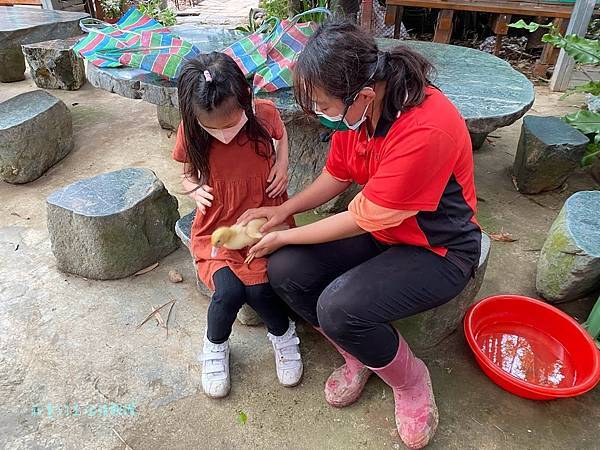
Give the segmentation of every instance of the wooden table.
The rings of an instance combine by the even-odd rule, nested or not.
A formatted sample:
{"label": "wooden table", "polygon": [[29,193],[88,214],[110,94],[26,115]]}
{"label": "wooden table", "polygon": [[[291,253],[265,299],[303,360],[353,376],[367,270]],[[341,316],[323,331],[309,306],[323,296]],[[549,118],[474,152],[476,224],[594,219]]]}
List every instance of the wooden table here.
{"label": "wooden table", "polygon": [[34,43],[54,39],[64,39],[78,35],[82,33],[79,27],[79,21],[89,15],[85,13],[10,7],[0,6],[0,82],[8,82],[24,80],[25,62],[21,49],[21,45]]}
{"label": "wooden table", "polygon": [[[502,38],[508,34],[508,26],[514,16],[525,16],[554,19],[554,24],[564,33],[573,10],[573,4],[552,4],[539,1],[493,0],[386,0],[386,24],[395,26],[396,34],[398,38],[404,7],[415,7],[435,9],[439,9],[433,42],[448,43],[452,35],[454,11],[466,11],[490,13],[494,14],[492,29],[496,36],[495,54],[498,54],[502,44]],[[558,56],[558,50],[546,43],[541,56],[534,69],[534,73],[539,76],[544,76],[549,65],[555,63]]]}

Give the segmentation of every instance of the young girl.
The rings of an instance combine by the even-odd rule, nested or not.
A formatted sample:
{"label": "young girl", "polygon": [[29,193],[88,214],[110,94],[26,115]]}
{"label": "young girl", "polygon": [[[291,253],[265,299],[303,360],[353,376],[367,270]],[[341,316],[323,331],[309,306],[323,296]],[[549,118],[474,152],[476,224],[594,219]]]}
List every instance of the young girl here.
{"label": "young girl", "polygon": [[[216,257],[212,257],[210,236],[217,227],[233,225],[243,212],[250,208],[281,205],[286,199],[288,158],[287,133],[277,110],[272,102],[264,100],[253,100],[250,88],[242,72],[231,58],[224,54],[214,52],[202,55],[186,63],[181,72],[178,84],[179,105],[182,117],[173,154],[174,160],[183,163],[182,182],[184,189],[197,204],[197,213],[192,227],[191,244],[199,277],[214,293],[208,309],[207,324],[202,355],[202,385],[206,396],[217,398],[226,396],[230,389],[229,358],[229,337],[237,314],[244,303],[248,303],[260,316],[268,328],[268,336],[274,349],[278,380],[286,387],[299,384],[303,370],[295,324],[288,317],[285,305],[276,295],[268,283],[265,258],[258,258],[245,265],[247,250],[228,250],[220,247]],[[293,218],[287,218],[287,223],[293,227]]]}

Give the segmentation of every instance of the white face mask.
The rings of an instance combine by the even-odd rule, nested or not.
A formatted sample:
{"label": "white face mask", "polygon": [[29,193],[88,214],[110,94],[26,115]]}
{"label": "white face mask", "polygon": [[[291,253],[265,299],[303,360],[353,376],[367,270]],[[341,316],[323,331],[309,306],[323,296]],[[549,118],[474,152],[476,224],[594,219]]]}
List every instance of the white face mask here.
{"label": "white face mask", "polygon": [[235,125],[231,127],[222,129],[210,128],[206,127],[199,122],[198,123],[206,132],[216,139],[225,144],[229,144],[239,133],[248,121],[247,116],[245,112],[243,112],[239,122]]}

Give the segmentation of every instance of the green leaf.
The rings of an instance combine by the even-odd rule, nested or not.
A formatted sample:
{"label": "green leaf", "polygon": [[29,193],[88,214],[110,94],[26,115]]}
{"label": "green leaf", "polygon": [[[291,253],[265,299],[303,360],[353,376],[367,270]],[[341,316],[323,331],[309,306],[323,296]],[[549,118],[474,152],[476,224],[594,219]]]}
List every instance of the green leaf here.
{"label": "green leaf", "polygon": [[567,91],[561,96],[561,100],[567,97],[576,93],[589,93],[595,96],[600,96],[600,81],[590,81],[590,82],[571,88],[567,89]]}
{"label": "green leaf", "polygon": [[246,413],[242,411],[240,411],[237,416],[236,419],[237,423],[241,425],[245,425],[247,422],[248,418]]}
{"label": "green leaf", "polygon": [[[585,167],[591,165],[594,161],[600,157],[600,146],[599,142],[589,143],[586,150],[586,152],[580,164]],[[596,142],[600,135],[596,135],[595,140]]]}
{"label": "green leaf", "polygon": [[514,23],[510,24],[509,23],[509,27],[520,29],[525,29],[531,32],[533,32],[539,29],[540,28],[552,28],[553,24],[551,23],[544,25],[533,22],[532,22],[528,24],[522,19]]}
{"label": "green leaf", "polygon": [[583,64],[589,64],[600,65],[600,41],[588,39],[574,35],[562,36],[558,34],[545,34],[542,38],[543,43],[544,42],[550,43],[556,47],[561,48],[578,63]]}
{"label": "green leaf", "polygon": [[600,133],[600,113],[596,113],[586,110],[581,110],[574,113],[568,115],[563,118],[569,124],[580,131],[584,134],[595,134]]}

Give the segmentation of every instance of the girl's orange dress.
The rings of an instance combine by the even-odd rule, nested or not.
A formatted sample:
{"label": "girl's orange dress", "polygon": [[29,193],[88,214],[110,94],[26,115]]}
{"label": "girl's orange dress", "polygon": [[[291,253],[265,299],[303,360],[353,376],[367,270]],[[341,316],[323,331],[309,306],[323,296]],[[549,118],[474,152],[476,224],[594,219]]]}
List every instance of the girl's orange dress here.
{"label": "girl's orange dress", "polygon": [[[205,216],[197,212],[191,229],[191,249],[194,256],[199,277],[211,290],[215,290],[212,277],[217,270],[228,266],[245,285],[253,285],[268,282],[266,258],[256,258],[249,264],[244,263],[248,249],[238,250],[219,249],[217,257],[212,258],[210,236],[217,227],[234,225],[237,220],[246,210],[263,206],[277,206],[287,200],[287,193],[275,198],[269,198],[265,192],[268,186],[267,178],[276,156],[268,159],[257,154],[253,142],[249,140],[243,130],[229,145],[213,139],[209,153],[210,176],[207,184],[213,188],[214,199],[211,207],[207,208]],[[266,100],[255,100],[255,116],[275,140],[280,140],[284,133],[284,125],[274,103]],[[189,162],[182,122],[178,129],[176,142],[172,155],[174,160],[182,163]],[[267,144],[260,144],[263,155],[268,152]],[[293,217],[287,219],[290,226],[294,226]]]}

